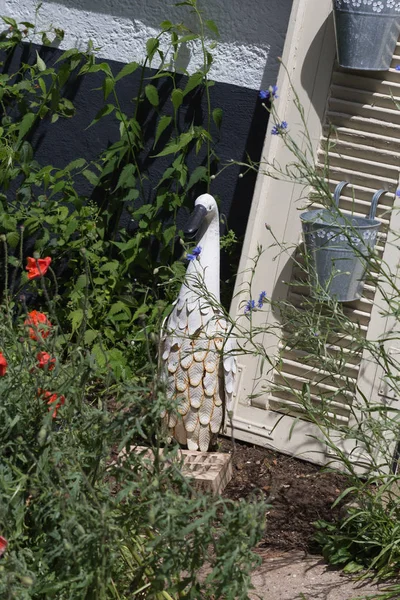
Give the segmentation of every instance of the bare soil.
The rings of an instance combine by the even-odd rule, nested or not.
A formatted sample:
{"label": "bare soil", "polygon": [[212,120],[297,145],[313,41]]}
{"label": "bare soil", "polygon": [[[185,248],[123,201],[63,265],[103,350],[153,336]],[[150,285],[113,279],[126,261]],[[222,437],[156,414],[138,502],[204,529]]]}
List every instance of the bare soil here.
{"label": "bare soil", "polygon": [[223,492],[223,496],[235,500],[249,497],[259,490],[269,505],[266,516],[267,524],[264,537],[258,548],[283,551],[300,550],[312,553],[319,552],[313,539],[315,531],[313,523],[318,520],[333,521],[339,517],[340,505],[332,509],[332,504],[340,494],[349,485],[347,477],[337,472],[325,470],[310,463],[265,449],[236,441],[233,447],[231,440],[220,438],[218,451],[229,452],[233,455],[233,478]]}

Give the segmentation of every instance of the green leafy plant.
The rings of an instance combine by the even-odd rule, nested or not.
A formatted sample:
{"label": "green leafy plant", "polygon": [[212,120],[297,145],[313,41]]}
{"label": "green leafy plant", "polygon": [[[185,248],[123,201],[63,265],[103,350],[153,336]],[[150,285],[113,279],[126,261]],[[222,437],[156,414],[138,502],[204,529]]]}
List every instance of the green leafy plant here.
{"label": "green leafy plant", "polygon": [[[44,43],[49,43],[51,37],[62,37],[62,31],[38,32],[35,24],[3,18],[10,28],[1,35],[0,48],[6,53],[1,78],[0,99],[1,103],[0,182],[4,192],[0,199],[0,233],[5,234],[10,251],[7,258],[10,270],[20,267],[26,246],[33,243],[35,252],[51,256],[65,271],[60,290],[65,301],[56,305],[60,322],[68,323],[73,340],[84,327],[87,343],[93,346],[99,362],[120,362],[119,376],[131,377],[129,363],[145,354],[138,349],[143,341],[143,319],[148,333],[155,333],[179,285],[169,282],[171,271],[157,268],[160,264],[169,265],[175,276],[181,269],[174,261],[179,254],[177,212],[188,204],[198,189],[209,189],[214,163],[218,160],[213,136],[221,126],[222,110],[211,106],[209,74],[215,42],[206,36],[218,37],[218,28],[212,21],[204,18],[195,0],[180,3],[182,10],[193,12],[197,25],[195,30],[164,20],[159,35],[147,41],[145,58],[142,64],[128,63],[115,75],[107,63],[97,61],[95,50],[90,43],[86,53],[72,48],[46,63],[36,50],[28,61],[22,61],[17,70],[9,72],[8,59],[23,42],[28,43],[32,35],[41,33]],[[68,93],[70,86],[83,78],[100,78],[104,103],[89,127],[101,127],[103,119],[112,118],[116,141],[89,162],[79,157],[64,166],[40,165],[36,160],[32,136],[40,123],[75,117],[75,109]],[[183,80],[176,68],[179,50],[187,43],[195,44],[202,59],[202,66]],[[122,79],[137,76],[139,83],[129,113],[122,109],[119,94]],[[185,122],[183,110],[193,98],[205,97],[206,115],[201,123],[196,121],[196,116]],[[146,164],[148,156],[166,165],[158,181],[149,181]],[[90,196],[83,196],[78,190],[83,179],[93,188]],[[127,337],[140,344],[126,348],[124,342]],[[105,335],[102,349],[97,345],[101,329]],[[188,159],[197,164],[189,173]],[[71,272],[81,274],[72,281],[68,278]],[[155,141],[151,149],[148,141],[152,136]],[[157,61],[158,68],[150,70]]]}
{"label": "green leafy plant", "polygon": [[28,267],[29,286],[43,286],[43,311],[28,311],[24,299],[10,303],[9,299],[1,306],[0,355],[0,530],[3,556],[0,567],[0,593],[6,599],[85,598],[149,598],[161,600],[212,598],[247,599],[251,572],[258,559],[250,550],[262,535],[265,507],[257,497],[254,502],[237,504],[197,492],[182,474],[180,455],[176,446],[168,445],[161,428],[161,413],[172,406],[160,385],[150,354],[147,371],[133,379],[115,384],[114,366],[108,363],[106,373],[99,365],[94,352],[85,342],[85,330],[79,332],[77,343],[71,345],[58,320],[46,283],[50,276],[49,260],[31,258]]}

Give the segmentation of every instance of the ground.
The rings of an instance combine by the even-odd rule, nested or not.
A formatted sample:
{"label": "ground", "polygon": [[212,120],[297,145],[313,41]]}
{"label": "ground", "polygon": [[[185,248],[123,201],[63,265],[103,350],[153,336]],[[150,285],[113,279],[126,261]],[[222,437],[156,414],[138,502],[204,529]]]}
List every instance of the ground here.
{"label": "ground", "polygon": [[231,440],[220,438],[219,451],[233,453],[233,478],[223,492],[223,496],[233,499],[246,498],[257,490],[261,491],[270,506],[267,513],[267,525],[264,537],[258,548],[271,551],[271,556],[276,551],[284,551],[301,550],[313,553],[318,551],[313,539],[314,529],[313,522],[319,519],[332,520],[339,516],[340,506],[332,509],[332,504],[342,491],[348,487],[347,478],[339,473],[326,471],[312,464],[262,448],[236,441],[233,447]]}

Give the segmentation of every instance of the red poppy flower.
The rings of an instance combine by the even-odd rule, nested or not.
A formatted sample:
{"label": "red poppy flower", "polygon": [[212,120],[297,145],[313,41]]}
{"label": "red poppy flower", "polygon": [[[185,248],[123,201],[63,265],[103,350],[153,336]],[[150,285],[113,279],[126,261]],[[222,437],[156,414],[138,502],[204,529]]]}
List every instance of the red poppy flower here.
{"label": "red poppy flower", "polygon": [[0,557],[2,557],[6,550],[8,545],[8,542],[4,537],[0,536]]}
{"label": "red poppy flower", "polygon": [[42,395],[44,399],[47,400],[47,404],[49,407],[49,411],[53,410],[52,418],[56,418],[58,409],[65,404],[65,396],[63,395],[58,396],[57,394],[49,391],[44,391],[39,388],[38,392],[41,397]]}
{"label": "red poppy flower", "polygon": [[50,329],[52,325],[45,314],[35,310],[34,310],[27,314],[27,318],[24,322],[24,325],[29,326],[29,337],[34,340],[43,339],[47,338],[50,333]]}
{"label": "red poppy flower", "polygon": [[0,352],[0,376],[4,376],[6,374],[7,368],[7,361],[3,354],[3,353]]}
{"label": "red poppy flower", "polygon": [[47,368],[49,371],[53,369],[54,369],[55,363],[56,363],[56,359],[51,357],[47,352],[40,352],[37,354],[37,358],[38,362],[37,367],[43,369]]}
{"label": "red poppy flower", "polygon": [[26,269],[28,272],[28,279],[30,280],[45,275],[52,261],[51,257],[46,257],[42,259],[38,259],[30,257],[27,257],[27,264]]}

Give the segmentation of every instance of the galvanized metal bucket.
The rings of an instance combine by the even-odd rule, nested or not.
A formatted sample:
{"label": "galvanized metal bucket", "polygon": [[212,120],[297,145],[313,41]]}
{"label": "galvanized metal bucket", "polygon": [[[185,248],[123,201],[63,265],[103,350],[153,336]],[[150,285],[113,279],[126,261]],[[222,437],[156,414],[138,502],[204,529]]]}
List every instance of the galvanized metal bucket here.
{"label": "galvanized metal bucket", "polygon": [[[373,195],[369,216],[365,217],[355,216],[350,213],[342,213],[338,210],[320,209],[308,211],[300,215],[302,225],[306,251],[310,269],[312,293],[323,299],[326,295],[340,302],[351,302],[361,297],[367,264],[366,259],[374,248],[380,223],[375,217],[376,210],[379,199],[386,191],[380,190]],[[336,188],[334,194],[334,202],[338,208],[341,191],[349,182],[340,182]]]}
{"label": "galvanized metal bucket", "polygon": [[349,69],[370,70],[389,70],[390,64],[400,32],[400,0],[333,0],[333,7],[338,61],[341,66]]}

